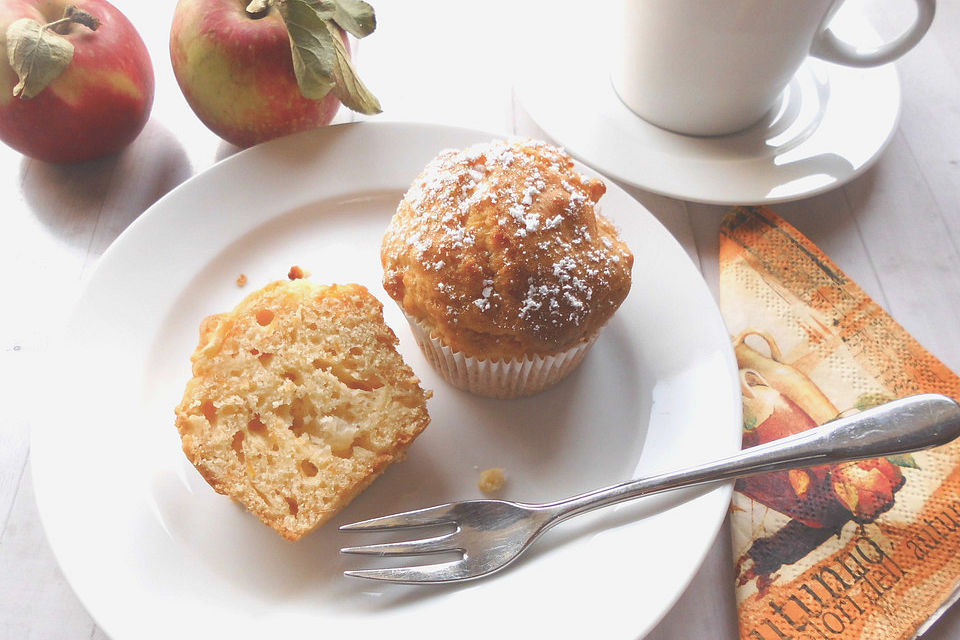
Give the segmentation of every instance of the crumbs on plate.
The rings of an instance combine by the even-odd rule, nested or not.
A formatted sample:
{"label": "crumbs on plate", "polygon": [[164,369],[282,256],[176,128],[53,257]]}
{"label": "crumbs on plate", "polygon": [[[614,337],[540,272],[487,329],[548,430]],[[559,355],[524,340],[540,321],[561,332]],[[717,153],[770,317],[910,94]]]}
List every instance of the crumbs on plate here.
{"label": "crumbs on plate", "polygon": [[493,493],[499,491],[504,486],[506,479],[505,469],[498,467],[496,468],[490,468],[485,470],[480,473],[480,478],[478,482],[479,489],[485,493]]}
{"label": "crumbs on plate", "polygon": [[308,277],[311,274],[307,271],[306,271],[296,264],[290,267],[287,275],[288,279],[293,280],[300,279]]}

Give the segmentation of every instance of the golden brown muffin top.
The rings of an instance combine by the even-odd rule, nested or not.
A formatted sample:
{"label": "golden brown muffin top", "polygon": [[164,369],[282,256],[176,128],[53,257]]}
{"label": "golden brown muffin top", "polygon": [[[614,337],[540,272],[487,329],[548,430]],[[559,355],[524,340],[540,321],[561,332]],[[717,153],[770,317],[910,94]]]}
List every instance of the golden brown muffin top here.
{"label": "golden brown muffin top", "polygon": [[607,188],[602,181],[576,172],[572,159],[560,149],[539,141],[524,139],[477,144],[466,149],[443,151],[425,167],[406,192],[385,234],[381,249],[385,290],[409,314],[450,347],[467,355],[491,360],[516,359],[526,355],[555,353],[573,346],[602,327],[626,297],[630,287],[633,256],[611,223],[597,212],[597,203]]}

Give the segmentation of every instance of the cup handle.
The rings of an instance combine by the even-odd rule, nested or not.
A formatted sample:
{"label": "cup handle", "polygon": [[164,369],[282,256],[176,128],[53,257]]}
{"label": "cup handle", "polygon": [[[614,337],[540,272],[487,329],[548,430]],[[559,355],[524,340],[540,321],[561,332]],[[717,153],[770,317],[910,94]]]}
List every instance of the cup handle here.
{"label": "cup handle", "polygon": [[888,63],[903,55],[919,42],[930,26],[935,14],[936,0],[915,0],[917,7],[917,14],[914,24],[901,36],[871,51],[861,53],[852,45],[838,38],[829,28],[825,29],[815,38],[810,51],[810,55],[831,62],[854,67],[872,67]]}

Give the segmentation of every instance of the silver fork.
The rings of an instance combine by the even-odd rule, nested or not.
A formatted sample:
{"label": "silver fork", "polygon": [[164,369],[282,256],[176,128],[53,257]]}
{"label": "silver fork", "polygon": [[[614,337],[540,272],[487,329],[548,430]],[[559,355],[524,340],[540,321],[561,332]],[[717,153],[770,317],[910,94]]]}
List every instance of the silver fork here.
{"label": "silver fork", "polygon": [[391,515],[340,526],[341,531],[375,531],[444,525],[455,528],[452,532],[416,540],[342,548],[341,553],[386,556],[414,556],[453,552],[460,553],[460,559],[425,565],[346,571],[344,575],[401,583],[431,584],[469,580],[492,574],[510,564],[544,532],[563,520],[598,508],[663,491],[768,472],[911,452],[945,444],[960,436],[960,405],[950,398],[935,394],[922,394],[897,400],[789,437],[751,448],[727,458],[679,471],[633,480],[552,503],[528,504],[497,500],[469,500]]}

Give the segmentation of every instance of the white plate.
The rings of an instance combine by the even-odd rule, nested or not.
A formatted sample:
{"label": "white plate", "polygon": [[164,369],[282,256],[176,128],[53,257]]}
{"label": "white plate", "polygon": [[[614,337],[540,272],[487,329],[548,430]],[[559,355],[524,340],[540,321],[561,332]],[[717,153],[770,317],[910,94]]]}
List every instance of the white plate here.
{"label": "white plate", "polygon": [[[684,200],[715,204],[768,204],[808,197],[840,186],[866,171],[888,145],[900,115],[900,86],[893,64],[873,69],[848,68],[810,58],[801,67],[780,99],[780,104],[758,124],[740,133],[717,137],[697,137],[678,134],[654,126],[634,114],[619,99],[609,80],[607,30],[578,28],[576,47],[543,46],[552,59],[537,59],[517,81],[516,96],[522,108],[547,137],[584,162],[612,178],[649,191]],[[845,40],[870,46],[879,42],[879,37],[856,12],[841,12],[830,26]],[[562,42],[571,40],[562,33],[563,25],[543,30]]]}
{"label": "white plate", "polygon": [[[49,417],[33,431],[32,460],[38,505],[51,545],[69,581],[97,622],[115,640],[156,638],[459,637],[585,637],[601,625],[607,638],[634,638],[652,628],[685,588],[711,544],[729,504],[730,486],[662,497],[591,514],[557,527],[512,568],[485,580],[445,587],[411,587],[344,578],[341,573],[362,560],[338,555],[338,547],[359,542],[356,536],[336,531],[342,523],[403,509],[476,496],[480,469],[505,466],[510,480],[503,496],[527,500],[551,499],[733,452],[739,447],[740,405],[730,341],[705,284],[684,251],[649,213],[613,184],[602,202],[637,256],[632,292],[579,370],[555,389],[525,400],[495,401],[467,395],[440,382],[419,352],[397,307],[382,293],[379,239],[406,186],[437,151],[491,139],[491,134],[425,125],[367,123],[336,126],[283,139],[238,154],[175,189],[130,226],[100,260],[48,371],[58,371],[57,401],[43,406]],[[206,314],[227,309],[268,280],[282,279],[294,263],[310,271],[315,282],[361,282],[385,302],[386,320],[400,336],[402,354],[435,394],[428,406],[433,419],[404,462],[394,466],[328,526],[291,545],[206,485],[181,453],[172,415],[187,379],[199,322]],[[241,272],[251,281],[244,290],[234,283]]]}

